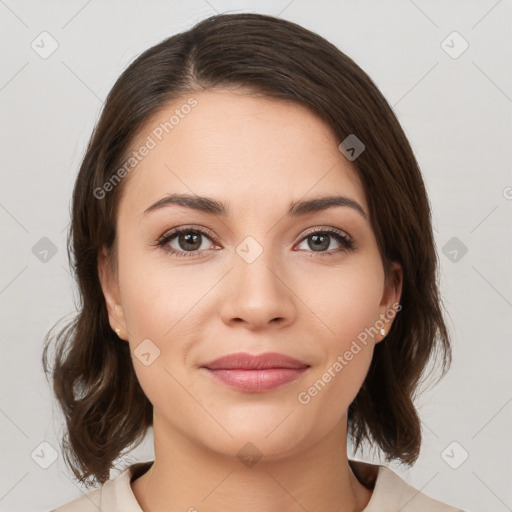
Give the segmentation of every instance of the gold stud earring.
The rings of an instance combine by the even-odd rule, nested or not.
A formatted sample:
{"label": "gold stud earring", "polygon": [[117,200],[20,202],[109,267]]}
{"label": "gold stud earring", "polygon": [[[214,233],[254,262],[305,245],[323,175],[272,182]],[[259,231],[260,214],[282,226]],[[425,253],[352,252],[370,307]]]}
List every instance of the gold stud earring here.
{"label": "gold stud earring", "polygon": [[120,328],[116,328],[115,331],[116,335],[120,338],[121,338],[120,334],[121,330]]}

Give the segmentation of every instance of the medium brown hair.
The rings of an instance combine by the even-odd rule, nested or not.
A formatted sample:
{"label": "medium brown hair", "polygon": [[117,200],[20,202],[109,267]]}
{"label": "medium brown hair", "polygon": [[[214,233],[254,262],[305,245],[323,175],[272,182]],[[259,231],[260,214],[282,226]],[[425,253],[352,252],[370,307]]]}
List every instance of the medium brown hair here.
{"label": "medium brown hair", "polygon": [[393,261],[399,262],[403,268],[402,309],[397,315],[386,338],[375,346],[373,358],[363,385],[348,409],[348,431],[356,451],[367,441],[371,447],[381,450],[388,461],[395,459],[410,466],[418,459],[421,443],[421,422],[413,402],[428,363],[441,355],[443,377],[451,362],[451,348],[438,287],[438,259],[434,244],[429,202],[419,167],[409,143],[393,111],[370,77],[340,50],[320,36],[292,22],[258,13],[215,15],[145,51],[121,74],[107,97],[103,110],[91,137],[76,180],[72,200],[72,216],[68,239],[68,253],[81,298],[77,315],[56,335],[46,334],[42,365],[48,377],[47,351],[53,338],[56,342],[52,372],[54,394],[65,416],[67,431],[62,440],[62,451],[77,480],[88,485],[108,480],[115,459],[140,444],[152,422],[152,406],[136,379],[128,343],[121,342],[111,328],[98,275],[98,254],[105,245],[115,263],[116,210],[126,177],[99,200],[94,191],[104,186],[126,160],[134,142],[150,118],[171,102],[214,87],[238,87],[275,99],[294,101],[309,108],[330,127],[341,143],[352,133],[365,144],[365,150],[352,162],[364,187],[371,221],[387,278]]}

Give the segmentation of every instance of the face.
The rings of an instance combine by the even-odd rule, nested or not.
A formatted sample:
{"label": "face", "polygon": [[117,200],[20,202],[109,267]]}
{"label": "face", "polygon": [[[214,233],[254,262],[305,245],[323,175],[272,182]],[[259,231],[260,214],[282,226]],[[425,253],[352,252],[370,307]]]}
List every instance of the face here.
{"label": "face", "polygon": [[[193,94],[197,104],[166,132],[159,129],[188,98],[178,101],[162,111],[141,132],[133,148],[140,148],[150,137],[156,144],[128,175],[119,205],[117,221],[117,279],[101,257],[98,268],[113,330],[120,327],[129,344],[137,377],[154,410],[154,437],[166,431],[180,434],[199,446],[218,453],[235,455],[244,444],[251,441],[268,459],[283,457],[317,442],[346,420],[346,411],[364,381],[382,326],[388,333],[401,290],[401,269],[395,264],[399,284],[388,285],[371,225],[364,190],[351,163],[338,151],[338,141],[326,124],[303,106],[226,90]],[[267,388],[242,388],[219,380],[220,373],[202,367],[216,358],[240,352],[254,355],[271,352],[286,355],[306,364],[306,369],[259,372],[259,382],[274,382]],[[171,194],[207,197],[226,207],[225,213],[163,201]],[[350,199],[327,208],[290,208],[291,204],[329,196],[341,196]],[[248,370],[239,370],[230,377],[245,381]]]}

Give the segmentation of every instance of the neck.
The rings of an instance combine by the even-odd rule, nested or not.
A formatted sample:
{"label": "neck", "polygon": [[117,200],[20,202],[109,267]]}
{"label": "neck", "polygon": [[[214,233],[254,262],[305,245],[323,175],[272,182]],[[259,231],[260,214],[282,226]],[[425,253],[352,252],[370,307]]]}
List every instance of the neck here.
{"label": "neck", "polygon": [[346,420],[318,442],[301,451],[276,460],[266,460],[264,456],[256,461],[243,463],[236,455],[232,457],[214,452],[196,444],[176,431],[166,431],[165,436],[158,436],[159,425],[154,423],[155,459],[151,469],[130,484],[135,496],[144,512],[162,512],[171,510],[198,511],[205,512],[223,510],[227,512],[242,510],[249,512],[291,512],[299,509],[311,511],[322,510],[342,512],[362,512],[370,499],[372,492],[360,483],[349,464],[346,447]]}

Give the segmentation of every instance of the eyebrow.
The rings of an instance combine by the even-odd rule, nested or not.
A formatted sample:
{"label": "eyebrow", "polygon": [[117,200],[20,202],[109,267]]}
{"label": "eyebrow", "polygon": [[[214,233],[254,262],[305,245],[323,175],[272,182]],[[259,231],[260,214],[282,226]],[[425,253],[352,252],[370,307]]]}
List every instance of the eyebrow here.
{"label": "eyebrow", "polygon": [[[144,211],[144,215],[171,205],[177,205],[193,209],[207,214],[225,217],[229,215],[230,209],[228,205],[223,202],[208,197],[186,194],[169,194],[156,202],[150,206]],[[362,206],[354,200],[345,196],[333,195],[335,196],[324,196],[306,200],[291,202],[288,210],[287,215],[293,217],[297,217],[312,213],[323,211],[335,207],[348,207],[353,209],[363,216],[364,220],[368,220],[368,216]]]}

